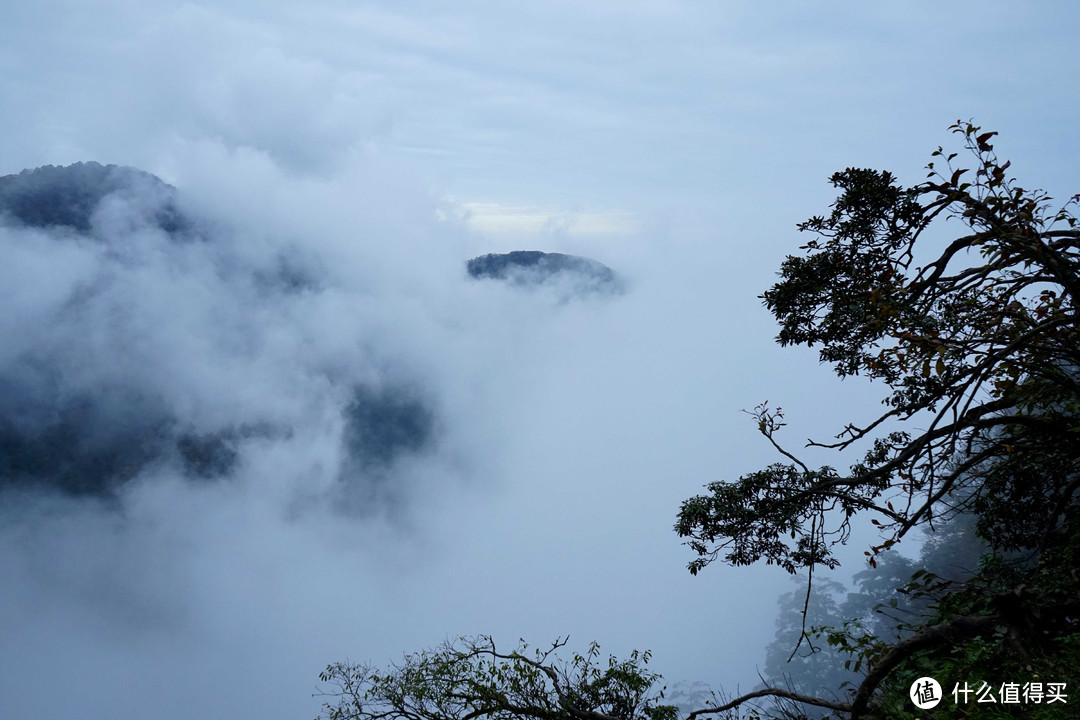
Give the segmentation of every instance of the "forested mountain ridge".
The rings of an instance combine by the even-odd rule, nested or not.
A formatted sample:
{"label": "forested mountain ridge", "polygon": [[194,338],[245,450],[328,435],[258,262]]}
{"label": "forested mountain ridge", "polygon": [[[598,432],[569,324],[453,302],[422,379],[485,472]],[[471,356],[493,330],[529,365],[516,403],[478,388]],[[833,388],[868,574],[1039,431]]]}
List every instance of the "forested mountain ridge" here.
{"label": "forested mountain ridge", "polygon": [[66,227],[81,233],[91,233],[92,219],[104,199],[112,197],[129,204],[128,215],[152,222],[168,233],[181,233],[190,228],[190,222],[175,205],[176,189],[149,173],[130,167],[102,164],[91,161],[65,166],[48,165],[0,177],[0,216],[6,216],[8,221],[31,227],[43,228]]}
{"label": "forested mountain ridge", "polygon": [[[85,161],[64,167],[48,166],[0,177],[0,231],[7,246],[27,260],[38,256],[86,270],[85,277],[68,285],[42,277],[43,286],[54,286],[59,302],[42,308],[8,308],[12,313],[41,313],[35,328],[10,342],[0,361],[0,487],[107,498],[144,470],[171,469],[192,481],[224,480],[236,469],[245,448],[269,439],[289,437],[295,429],[287,423],[257,417],[245,422],[207,422],[193,416],[176,397],[171,378],[161,373],[122,372],[134,333],[157,364],[168,365],[159,355],[173,339],[167,328],[142,328],[139,303],[156,306],[170,289],[167,284],[142,286],[141,276],[169,278],[184,294],[213,283],[234,307],[287,302],[296,295],[321,291],[309,268],[290,254],[266,258],[262,265],[246,266],[233,255],[223,229],[181,210],[178,190],[146,171]],[[342,481],[366,488],[359,494],[367,501],[386,492],[382,478],[399,459],[429,450],[435,441],[435,412],[423,390],[397,378],[376,383],[335,379],[341,386],[334,398],[342,418]],[[221,318],[208,307],[207,326],[221,325]],[[170,300],[181,312],[190,299],[181,295]],[[253,332],[241,318],[234,336]],[[30,320],[17,314],[6,319],[19,327]],[[192,337],[185,341],[195,345],[205,339]],[[132,297],[135,288],[148,295]]]}
{"label": "forested mountain ridge", "polygon": [[[337,503],[363,513],[401,497],[393,477],[401,467],[436,452],[445,423],[437,391],[421,376],[359,341],[350,348],[352,361],[343,367],[308,356],[277,358],[271,371],[261,365],[283,322],[299,323],[298,333],[309,333],[319,299],[332,303],[337,291],[318,252],[297,241],[255,239],[256,252],[248,248],[250,230],[205,217],[187,204],[181,191],[150,173],[130,167],[84,162],[62,167],[49,165],[0,177],[0,250],[8,259],[8,300],[0,319],[9,336],[0,358],[0,489],[110,499],[142,474],[176,474],[188,482],[223,482],[243,467],[246,455],[276,441],[290,442],[302,424],[275,405],[275,396],[293,392],[287,383],[255,399],[243,392],[248,376],[271,376],[285,367],[313,384],[290,399],[298,408],[310,403],[325,408],[337,453],[330,472],[342,491]],[[461,277],[459,266],[446,265],[445,275],[463,286],[471,279],[495,279],[528,291],[552,291],[564,300],[614,292],[619,282],[611,268],[585,258],[531,251],[485,256],[467,262],[468,277]],[[226,401],[217,378],[228,367],[241,378],[225,390],[238,398]]]}
{"label": "forested mountain ridge", "polygon": [[582,297],[597,294],[618,294],[624,290],[623,282],[611,268],[595,260],[573,255],[536,251],[513,251],[508,253],[483,255],[469,260],[466,265],[469,276],[476,279],[492,279],[505,281],[516,287],[533,287],[563,284],[566,294]]}

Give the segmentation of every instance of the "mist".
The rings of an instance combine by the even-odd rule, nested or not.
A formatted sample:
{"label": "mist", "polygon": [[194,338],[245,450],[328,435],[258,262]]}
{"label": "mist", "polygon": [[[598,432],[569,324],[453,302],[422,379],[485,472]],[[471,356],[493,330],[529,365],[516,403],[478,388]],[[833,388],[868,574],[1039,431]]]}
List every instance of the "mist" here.
{"label": "mist", "polygon": [[[692,2],[514,6],[477,0],[446,9],[381,3],[161,3],[34,3],[9,12],[0,35],[0,404],[0,717],[57,718],[315,717],[318,672],[337,659],[385,663],[459,635],[490,633],[499,643],[544,645],[567,634],[574,650],[597,640],[605,653],[649,648],[666,683],[702,681],[729,693],[754,687],[788,578],[774,567],[713,567],[693,578],[673,526],[679,504],[713,480],[738,477],[776,459],[745,411],[766,400],[785,409],[792,448],[875,413],[879,388],[835,378],[811,350],[777,348],[773,320],[759,302],[784,257],[805,241],[793,228],[833,199],[825,178],[847,165],[889,169],[915,183],[950,122],[968,116],[1001,133],[1000,152],[1025,179],[1062,198],[1079,155],[1075,103],[1059,88],[1075,86],[1075,9],[1062,5],[1035,15],[1006,3],[766,10],[748,2],[713,8]],[[469,260],[518,250],[585,259],[529,270],[470,272]],[[1005,45],[1015,54],[992,88],[985,78]],[[808,463],[843,465],[833,455],[809,453]],[[843,559],[857,570],[862,544]]]}
{"label": "mist", "polygon": [[[603,292],[570,279],[535,282],[468,275],[469,232],[416,199],[390,195],[362,175],[348,188],[262,176],[265,203],[246,196],[244,168],[226,163],[212,171],[220,186],[189,193],[136,170],[87,163],[4,178],[8,210],[2,232],[6,345],[0,377],[5,458],[2,519],[6,656],[12,659],[3,680],[11,713],[91,717],[141,712],[167,718],[204,714],[311,714],[315,675],[324,664],[347,656],[384,662],[458,634],[485,633],[543,644],[565,634],[621,652],[647,644],[690,679],[752,682],[752,666],[729,660],[704,669],[684,653],[703,617],[718,637],[744,642],[748,617],[767,627],[771,614],[750,595],[724,596],[725,614],[710,617],[708,583],[690,582],[670,526],[679,501],[734,441],[714,434],[719,415],[739,403],[715,377],[727,348],[716,304],[692,295],[717,287],[710,273],[688,288],[685,270],[696,258],[604,258],[625,275],[625,288]],[[383,215],[379,208],[409,203],[425,211]]]}

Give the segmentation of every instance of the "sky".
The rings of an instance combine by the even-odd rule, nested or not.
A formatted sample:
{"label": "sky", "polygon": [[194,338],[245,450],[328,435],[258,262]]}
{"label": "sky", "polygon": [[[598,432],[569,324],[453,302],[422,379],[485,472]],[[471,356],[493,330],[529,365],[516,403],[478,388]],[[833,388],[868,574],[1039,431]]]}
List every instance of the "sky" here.
{"label": "sky", "polygon": [[[711,567],[695,578],[685,570],[691,555],[671,530],[680,502],[713,480],[737,477],[776,459],[744,411],[765,400],[785,408],[793,446],[874,413],[881,388],[835,379],[810,350],[778,348],[773,322],[758,300],[784,257],[803,243],[794,225],[829,206],[831,173],[852,166],[890,169],[905,183],[920,181],[931,150],[958,145],[948,125],[967,118],[1000,134],[995,147],[1022,184],[1064,199],[1080,190],[1078,11],[1072,2],[885,3],[619,2],[197,2],[46,0],[4,4],[0,14],[0,174],[90,160],[140,168],[177,187],[180,206],[210,229],[208,242],[175,246],[138,223],[138,202],[114,204],[94,216],[105,244],[1,227],[0,380],[34,397],[15,371],[30,357],[50,365],[72,389],[106,399],[108,422],[161,412],[199,434],[250,427],[225,478],[197,482],[167,462],[142,467],[109,501],[10,491],[0,496],[0,717],[311,718],[318,714],[317,674],[326,664],[345,658],[382,664],[456,636],[489,632],[502,644],[597,641],[605,651],[654,650],[653,667],[669,681],[704,681],[729,692],[753,687],[787,579],[778,569]],[[609,265],[627,282],[622,296],[578,298],[467,279],[463,262],[476,255],[517,249],[581,254]],[[347,413],[358,387],[405,394],[430,412],[430,440],[387,466],[349,462]],[[266,291],[258,283],[286,261],[312,279],[304,292]]]}

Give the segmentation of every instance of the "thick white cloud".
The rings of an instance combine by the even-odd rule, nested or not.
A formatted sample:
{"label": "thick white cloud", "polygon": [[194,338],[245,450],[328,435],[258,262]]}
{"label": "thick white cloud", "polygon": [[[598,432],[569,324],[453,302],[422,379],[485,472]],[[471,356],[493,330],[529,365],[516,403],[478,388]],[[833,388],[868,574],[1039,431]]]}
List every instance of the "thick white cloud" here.
{"label": "thick white cloud", "polygon": [[[113,502],[5,495],[3,569],[10,578],[2,624],[18,662],[4,674],[4,700],[11,714],[106,716],[141,708],[159,717],[183,717],[194,711],[284,715],[312,711],[308,690],[321,663],[356,654],[381,660],[456,633],[492,632],[504,637],[599,639],[616,651],[646,644],[664,652],[671,672],[718,676],[719,669],[700,670],[702,621],[720,637],[742,642],[725,616],[770,615],[752,595],[724,592],[722,616],[700,617],[716,581],[691,581],[669,527],[677,502],[714,469],[734,438],[716,435],[725,407],[736,401],[722,375],[737,372],[724,315],[697,293],[715,294],[722,267],[705,265],[697,243],[618,263],[634,287],[629,295],[566,303],[543,288],[531,291],[465,278],[462,228],[435,221],[435,203],[363,165],[330,181],[291,177],[261,156],[197,146],[174,166],[179,176],[205,181],[179,205],[199,217],[207,240],[175,241],[132,217],[132,203],[105,202],[92,219],[94,239],[9,227],[3,237],[15,278],[37,273],[36,283],[13,284],[10,321],[24,330],[11,362],[32,354],[55,366],[62,385],[75,394],[104,392],[119,405],[96,416],[106,432],[144,406],[125,404],[129,389],[196,435],[267,425],[239,444],[239,463],[218,480],[193,480],[173,461],[142,466]],[[435,414],[435,442],[382,475],[364,472],[342,485],[344,409],[356,384],[413,386]],[[281,257],[311,272],[311,287],[287,292],[271,282]],[[720,654],[715,661],[732,677],[752,678]],[[60,678],[67,692],[47,693]]]}

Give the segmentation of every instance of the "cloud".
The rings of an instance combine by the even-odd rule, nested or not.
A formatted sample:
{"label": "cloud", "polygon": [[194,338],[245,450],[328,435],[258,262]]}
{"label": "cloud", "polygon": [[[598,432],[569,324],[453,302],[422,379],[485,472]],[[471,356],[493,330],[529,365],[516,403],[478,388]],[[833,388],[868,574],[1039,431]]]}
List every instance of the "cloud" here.
{"label": "cloud", "polygon": [[523,237],[536,236],[575,235],[589,238],[632,235],[639,230],[639,223],[632,213],[623,211],[568,211],[535,207],[507,205],[495,202],[465,202],[456,204],[451,197],[448,202],[458,216],[462,218],[471,229],[506,242],[520,241]]}
{"label": "cloud", "polygon": [[[87,718],[124,711],[132,675],[152,685],[168,675],[180,683],[167,694],[172,710],[138,692],[139,702],[164,718],[198,705],[187,688],[217,694],[218,708],[237,709],[223,687],[270,681],[284,693],[265,705],[311,712],[307,689],[321,663],[362,652],[381,659],[456,632],[597,637],[622,650],[638,642],[644,607],[680,613],[674,593],[685,582],[667,519],[687,485],[658,486],[657,476],[697,476],[717,397],[699,391],[712,349],[686,347],[707,337],[684,334],[704,305],[680,307],[684,319],[672,325],[664,275],[678,252],[659,263],[641,292],[603,301],[558,303],[558,287],[527,291],[468,278],[465,230],[435,219],[438,204],[362,165],[333,181],[295,177],[259,155],[197,145],[175,168],[180,177],[209,179],[204,189],[173,191],[146,175],[90,165],[89,182],[124,176],[130,183],[94,198],[85,217],[42,227],[11,217],[0,235],[12,279],[34,275],[36,281],[7,284],[4,321],[21,341],[7,347],[0,372],[7,457],[22,459],[6,469],[0,564],[15,581],[5,593],[4,630],[25,662],[4,679],[5,711],[62,717],[78,706]],[[645,580],[631,592],[652,599],[617,621],[602,611],[606,593],[645,568],[664,568],[668,589]],[[40,675],[49,661],[69,692],[46,702]],[[108,671],[80,674],[105,656]],[[656,641],[658,626],[640,633],[640,642]],[[59,647],[69,648],[64,660],[49,660]],[[627,261],[631,276],[646,269]]]}
{"label": "cloud", "polygon": [[[775,459],[739,411],[767,399],[786,407],[790,439],[816,436],[876,406],[875,388],[834,381],[812,351],[776,349],[772,320],[754,299],[774,281],[779,261],[801,243],[793,225],[829,205],[828,173],[851,164],[888,168],[913,182],[955,116],[974,117],[1000,131],[1019,173],[1065,197],[1076,155],[1074,85],[1074,9],[1024,13],[1001,3],[791,11],[748,3],[510,4],[476,0],[445,7],[326,1],[315,3],[30,3],[10,13],[0,30],[0,172],[90,160],[145,168],[176,188],[174,209],[192,222],[187,236],[154,220],[162,198],[153,185],[93,207],[88,226],[0,227],[0,408],[20,443],[65,448],[46,469],[84,478],[80,463],[112,472],[107,494],[55,494],[34,481],[7,488],[0,513],[1,716],[46,718],[314,716],[314,678],[325,663],[345,657],[382,662],[462,632],[542,642],[565,633],[615,652],[649,646],[667,679],[756,682],[751,654],[772,632],[772,599],[788,586],[767,569],[717,569],[692,580],[671,527],[678,504],[710,480],[734,477]],[[540,250],[593,257],[626,278],[630,293],[603,301],[559,303],[557,293],[468,280],[466,259],[510,250]],[[1007,45],[1013,63],[987,84]],[[92,428],[65,445],[70,427]]]}
{"label": "cloud", "polygon": [[[164,126],[186,138],[214,137],[229,148],[251,147],[267,153],[284,169],[307,173],[324,173],[339,166],[354,142],[371,138],[388,129],[392,121],[395,93],[380,75],[359,69],[343,72],[315,56],[284,52],[279,39],[281,31],[198,6],[185,5],[163,20],[148,26],[140,33],[131,54],[156,59],[141,69],[147,75],[134,81],[140,93],[129,98],[131,114],[151,126]],[[143,91],[153,89],[150,98]]]}

